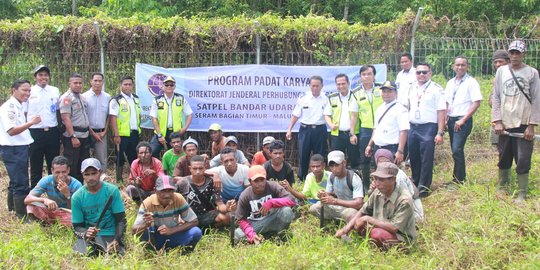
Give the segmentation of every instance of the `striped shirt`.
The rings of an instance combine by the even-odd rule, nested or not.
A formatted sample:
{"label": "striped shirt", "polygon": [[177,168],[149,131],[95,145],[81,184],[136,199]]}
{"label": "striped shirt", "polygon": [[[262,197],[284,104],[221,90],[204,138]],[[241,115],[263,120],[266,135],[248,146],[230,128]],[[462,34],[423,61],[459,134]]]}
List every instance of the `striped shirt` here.
{"label": "striped shirt", "polygon": [[138,211],[134,226],[139,226],[144,224],[143,216],[145,212],[151,212],[153,215],[154,223],[156,227],[163,225],[165,225],[170,228],[175,227],[179,225],[179,215],[183,221],[190,222],[198,218],[182,195],[175,192],[173,198],[170,204],[164,207],[158,202],[157,194],[154,194],[144,200]]}
{"label": "striped shirt", "polygon": [[[68,208],[67,198],[58,190],[57,185],[52,175],[49,175],[42,178],[34,188],[30,194],[34,196],[39,197],[46,192],[48,198],[56,202],[59,207],[64,208]],[[70,176],[71,181],[68,187],[72,196],[78,189],[82,187],[82,184],[76,179]]]}

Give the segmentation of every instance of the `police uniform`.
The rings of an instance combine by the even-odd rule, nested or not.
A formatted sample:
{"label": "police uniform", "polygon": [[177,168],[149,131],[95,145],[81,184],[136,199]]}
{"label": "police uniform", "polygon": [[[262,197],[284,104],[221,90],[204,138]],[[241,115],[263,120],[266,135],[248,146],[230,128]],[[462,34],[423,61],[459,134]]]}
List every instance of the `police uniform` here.
{"label": "police uniform", "polygon": [[170,139],[169,137],[172,132],[178,132],[185,126],[184,117],[192,114],[192,110],[184,96],[178,93],[174,93],[170,99],[165,95],[160,95],[154,98],[151,106],[150,115],[152,118],[156,118],[159,124],[159,133],[154,129],[155,134],[150,142],[152,150],[152,155],[158,159],[163,146],[159,141],[159,136],[164,136],[170,149]]}
{"label": "police uniform", "polygon": [[138,96],[134,94],[128,96],[122,92],[110,100],[109,107],[109,115],[116,116],[117,131],[112,130],[114,134],[119,134],[121,141],[118,149],[116,160],[116,166],[121,168],[124,164],[124,152],[126,155],[130,165],[137,156],[136,151],[136,147],[139,141],[140,127],[140,105]]}
{"label": "police uniform", "polygon": [[[71,124],[73,129],[73,133],[69,133],[67,129],[62,135],[62,141],[64,149],[63,155],[69,160],[70,166],[70,175],[78,180],[82,180],[82,176],[80,168],[82,161],[89,158],[89,122],[85,102],[83,101],[84,97],[79,93],[75,93],[69,90],[61,96],[60,100],[59,109],[61,114],[70,114]],[[74,149],[73,144],[74,137],[80,141],[80,146]]]}
{"label": "police uniform", "polygon": [[0,107],[0,148],[4,164],[9,176],[8,197],[8,206],[12,211],[14,207],[17,212],[25,212],[24,200],[30,189],[28,173],[28,168],[29,146],[33,141],[29,130],[25,130],[17,135],[11,136],[6,132],[11,129],[27,122],[23,110],[23,106],[16,98],[12,96]]}
{"label": "police uniform", "polygon": [[[90,127],[95,133],[99,133],[106,130],[107,119],[109,112],[109,105],[111,98],[109,94],[103,91],[98,95],[91,89],[82,94],[83,95],[87,111]],[[95,158],[101,162],[102,168],[106,168],[107,165],[108,149],[107,143],[108,137],[106,133],[101,142],[97,141],[91,136],[89,136],[90,146],[94,148],[94,154]]]}
{"label": "police uniform", "polygon": [[338,92],[330,94],[328,98],[330,106],[327,106],[324,111],[324,115],[330,116],[333,124],[338,125],[338,129],[330,131],[331,150],[338,150],[347,154],[348,165],[353,168],[357,168],[359,166],[358,145],[354,145],[350,143],[350,104],[354,99],[350,90],[347,95],[343,96]]}
{"label": "police uniform", "polygon": [[51,174],[52,164],[53,158],[59,155],[60,149],[60,135],[57,118],[58,100],[60,96],[59,89],[53,86],[48,85],[42,88],[38,85],[31,86],[31,93],[29,99],[24,105],[24,109],[27,114],[27,118],[31,119],[39,115],[43,121],[30,127],[30,133],[34,141],[30,146],[29,150],[31,187],[33,188],[39,181],[42,177],[43,169],[43,160],[45,156],[48,174]]}
{"label": "police uniform", "polygon": [[350,111],[353,113],[358,113],[358,120],[354,132],[358,138],[358,145],[360,161],[360,168],[362,172],[362,178],[364,186],[369,186],[370,172],[370,158],[365,156],[365,150],[371,138],[375,120],[375,113],[377,109],[383,102],[382,97],[382,93],[379,87],[374,84],[372,89],[366,89],[362,86],[352,91],[352,94],[354,99],[350,105]]}
{"label": "police uniform", "polygon": [[412,176],[415,184],[418,188],[421,195],[428,195],[432,181],[435,144],[434,140],[438,130],[438,111],[442,110],[446,110],[446,103],[443,94],[443,88],[438,84],[430,80],[419,86],[417,82],[413,83],[408,99],[410,128],[408,136],[408,145]]}
{"label": "police uniform", "polygon": [[298,139],[298,155],[300,167],[298,173],[299,178],[303,180],[307,176],[309,161],[311,153],[326,156],[327,146],[327,130],[323,113],[325,108],[328,104],[328,98],[321,93],[318,97],[314,97],[310,90],[298,98],[298,99],[294,109],[292,115],[299,118],[300,124]]}

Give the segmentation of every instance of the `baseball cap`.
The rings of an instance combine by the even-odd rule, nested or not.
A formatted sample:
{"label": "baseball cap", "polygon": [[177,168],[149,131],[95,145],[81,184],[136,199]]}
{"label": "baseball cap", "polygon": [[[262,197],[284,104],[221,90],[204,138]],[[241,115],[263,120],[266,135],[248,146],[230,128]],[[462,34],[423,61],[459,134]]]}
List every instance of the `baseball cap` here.
{"label": "baseball cap", "polygon": [[508,51],[515,50],[520,51],[522,53],[526,52],[526,44],[521,40],[513,40],[508,49]]}
{"label": "baseball cap", "polygon": [[221,125],[217,123],[214,123],[210,125],[209,130],[210,131],[221,131],[222,129]]}
{"label": "baseball cap", "polygon": [[395,177],[400,169],[394,163],[390,162],[382,162],[377,165],[377,168],[375,172],[371,173],[371,176],[375,176],[381,178],[386,178]]}
{"label": "baseball cap", "polygon": [[40,65],[38,66],[33,70],[34,76],[39,72],[42,71],[46,71],[50,76],[50,69],[45,65]]}
{"label": "baseball cap", "polygon": [[263,146],[264,146],[264,145],[272,143],[274,140],[275,142],[275,138],[271,136],[268,136],[263,139],[263,144],[262,142]]}
{"label": "baseball cap", "polygon": [[502,59],[508,60],[509,58],[508,52],[505,50],[498,50],[494,52],[493,56],[493,60]]}
{"label": "baseball cap", "polygon": [[391,81],[385,81],[383,85],[379,87],[381,88],[379,89],[385,89],[396,90],[397,88],[395,83]]}
{"label": "baseball cap", "polygon": [[100,161],[95,158],[86,158],[81,164],[81,172],[87,171],[86,170],[87,168],[92,167],[98,170],[101,170],[101,165]]}
{"label": "baseball cap", "polygon": [[255,165],[251,167],[250,167],[248,171],[248,178],[251,180],[253,180],[261,177],[266,179],[266,172],[263,166],[259,165]]}
{"label": "baseball cap", "polygon": [[337,151],[333,151],[328,154],[328,163],[330,166],[330,162],[335,162],[336,164],[340,164],[345,160],[345,156],[343,152],[341,151],[335,150]]}
{"label": "baseball cap", "polygon": [[190,137],[184,141],[182,145],[183,149],[184,147],[185,149],[186,145],[191,144],[189,143],[195,144],[195,145],[198,149],[198,142],[194,139]]}
{"label": "baseball cap", "polygon": [[166,175],[160,175],[156,180],[155,188],[157,191],[161,191],[167,189],[169,189],[176,190],[176,186],[174,182],[172,182],[170,177]]}
{"label": "baseball cap", "polygon": [[227,138],[226,136],[224,143],[225,141],[225,145],[226,145],[230,142],[234,142],[237,146],[238,145],[238,141],[236,137],[234,136],[228,136]]}
{"label": "baseball cap", "polygon": [[162,82],[166,83],[164,82],[175,82],[175,79],[171,76],[170,76],[166,77],[166,79]]}

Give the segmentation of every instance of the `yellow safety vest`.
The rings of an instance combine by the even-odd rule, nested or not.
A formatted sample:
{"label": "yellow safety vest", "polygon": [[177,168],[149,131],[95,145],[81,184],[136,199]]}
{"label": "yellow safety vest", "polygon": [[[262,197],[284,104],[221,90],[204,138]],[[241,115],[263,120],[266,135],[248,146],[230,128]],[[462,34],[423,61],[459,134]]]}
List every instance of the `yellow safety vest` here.
{"label": "yellow safety vest", "polygon": [[355,98],[358,105],[358,118],[359,120],[355,129],[355,134],[358,134],[360,127],[365,128],[374,128],[374,118],[376,109],[383,103],[382,95],[382,91],[378,87],[374,87],[372,95],[372,101],[370,102],[368,97],[365,91],[361,88],[353,92]]}
{"label": "yellow safety vest", "polygon": [[[130,136],[131,131],[130,120],[130,107],[128,101],[120,94],[114,98],[119,105],[119,110],[117,120],[116,118],[119,136]],[[132,93],[134,101],[136,110],[137,125],[137,129],[139,133],[141,132],[140,123],[140,116],[139,97]]]}
{"label": "yellow safety vest", "polygon": [[[172,127],[175,132],[179,131],[183,126],[183,108],[184,98],[181,94],[175,93],[174,94],[171,102],[172,106]],[[164,95],[160,95],[155,98],[157,106],[157,117],[161,134],[165,136],[167,129],[169,106]],[[155,130],[154,132],[156,135],[157,133]]]}
{"label": "yellow safety vest", "polygon": [[[337,93],[333,93],[329,95],[329,102],[331,106],[332,110],[332,123],[339,126],[340,118],[341,117],[342,103],[341,97],[339,92]],[[331,131],[331,135],[334,136],[338,136],[339,134],[339,128]],[[349,100],[345,101],[346,102],[350,102],[351,100],[352,94],[349,95]]]}

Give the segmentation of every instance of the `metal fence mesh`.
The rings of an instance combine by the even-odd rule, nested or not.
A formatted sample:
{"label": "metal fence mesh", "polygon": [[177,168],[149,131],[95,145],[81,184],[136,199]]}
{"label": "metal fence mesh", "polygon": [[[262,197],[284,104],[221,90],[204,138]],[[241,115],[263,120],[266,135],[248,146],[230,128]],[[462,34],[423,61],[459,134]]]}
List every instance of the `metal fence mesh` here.
{"label": "metal fence mesh", "polygon": [[[51,84],[60,88],[62,92],[66,90],[69,76],[74,73],[80,73],[86,79],[92,73],[100,70],[100,57],[99,52],[88,53],[72,52],[5,52],[0,54],[0,98],[2,102],[10,95],[9,85],[16,79],[28,79],[32,81],[31,69],[40,64],[46,64],[52,69]],[[255,52],[146,52],[132,51],[120,52],[105,52],[106,86],[107,92],[114,93],[118,91],[118,80],[125,75],[133,75],[135,64],[139,62],[171,68],[228,65],[257,64],[257,56]],[[468,56],[470,64],[470,72],[474,77],[492,76],[494,72],[492,65],[492,55],[495,50],[507,48],[512,40],[508,39],[447,38],[421,37],[417,39],[415,50],[415,62],[428,62],[433,65],[434,74],[441,74],[447,79],[453,76],[451,66],[455,57],[459,55]],[[316,52],[264,52],[260,53],[261,64],[280,65],[359,65],[369,63],[385,63],[388,68],[389,79],[394,79],[399,69],[399,55],[403,52],[389,52],[373,54],[359,48],[358,51],[322,53]],[[524,40],[528,46],[528,53],[525,61],[533,67],[537,67],[540,60],[540,40],[530,40]],[[236,134],[240,141],[241,147],[251,153],[255,152],[259,143],[253,134]],[[206,133],[194,132],[190,136],[197,137],[201,143],[201,149],[208,149],[209,138]],[[485,130],[474,132],[472,138],[485,141],[487,135]],[[287,156],[295,156],[296,141],[287,145]],[[273,133],[274,137],[284,140],[284,133]],[[147,131],[142,138],[148,139],[151,134]],[[260,134],[260,140],[268,134]]]}

